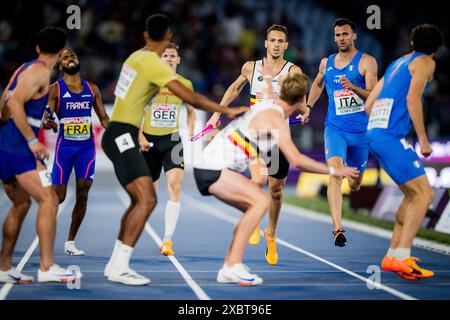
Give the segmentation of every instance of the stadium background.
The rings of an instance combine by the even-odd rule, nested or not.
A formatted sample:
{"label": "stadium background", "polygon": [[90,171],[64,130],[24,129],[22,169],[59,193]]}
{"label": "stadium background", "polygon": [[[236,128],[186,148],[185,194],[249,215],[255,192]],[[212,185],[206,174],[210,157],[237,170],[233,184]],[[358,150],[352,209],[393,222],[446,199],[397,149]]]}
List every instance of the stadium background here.
{"label": "stadium background", "polygon": [[[425,95],[424,104],[425,121],[429,137],[433,142],[434,154],[426,163],[427,172],[434,187],[450,188],[450,99],[449,28],[446,15],[449,5],[446,1],[346,1],[344,5],[337,2],[321,0],[312,1],[278,0],[249,0],[137,1],[84,0],[80,1],[4,1],[0,2],[0,89],[4,88],[14,70],[23,62],[35,58],[34,44],[37,31],[45,25],[56,25],[65,28],[69,14],[65,11],[70,4],[78,5],[81,10],[81,30],[68,30],[69,44],[78,54],[81,62],[81,76],[99,85],[109,114],[114,100],[114,88],[122,63],[131,52],[144,45],[142,34],[146,17],[153,12],[163,12],[170,16],[174,24],[174,42],[180,46],[182,62],[178,69],[179,73],[192,80],[195,90],[219,102],[226,89],[238,75],[244,61],[258,59],[265,55],[264,41],[267,27],[274,23],[285,24],[289,31],[289,47],[285,54],[286,59],[295,63],[313,80],[317,72],[319,63],[322,58],[336,51],[333,35],[332,22],[338,17],[347,17],[356,23],[358,37],[356,47],[375,56],[379,65],[379,77],[383,73],[389,62],[409,50],[409,32],[414,25],[425,22],[437,24],[444,32],[445,44],[436,54],[437,68],[435,77]],[[323,93],[315,108],[309,126],[291,125],[294,140],[301,151],[323,162],[323,122],[326,114],[327,98]],[[291,168],[288,183],[294,186],[298,182],[297,194],[316,195],[326,180],[304,175],[303,181],[298,181],[299,171]],[[102,129],[97,122],[95,127],[97,148],[97,173],[106,172],[106,182],[115,182],[111,177],[112,166],[101,150],[100,142]],[[375,4],[381,8],[381,30],[369,30],[366,25],[369,15],[367,7]],[[187,169],[195,154],[201,151],[204,143],[191,144],[184,138]],[[248,104],[248,84],[232,105]],[[197,111],[197,130],[201,129],[207,116],[204,112]],[[45,132],[44,138],[51,150],[56,137],[52,132]],[[368,166],[375,169],[377,164],[372,158]],[[368,175],[371,184],[375,183],[372,174]],[[389,183],[389,179],[383,179],[377,183]],[[54,80],[62,75],[55,73]]]}

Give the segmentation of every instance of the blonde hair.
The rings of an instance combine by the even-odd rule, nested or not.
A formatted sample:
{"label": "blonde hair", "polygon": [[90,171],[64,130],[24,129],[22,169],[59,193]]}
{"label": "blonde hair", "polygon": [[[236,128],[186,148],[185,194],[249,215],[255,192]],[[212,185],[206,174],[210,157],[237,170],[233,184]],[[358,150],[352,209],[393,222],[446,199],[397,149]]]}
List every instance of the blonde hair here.
{"label": "blonde hair", "polygon": [[305,74],[298,72],[293,73],[289,73],[282,79],[280,95],[280,99],[286,102],[290,105],[292,105],[302,100],[306,94],[309,84],[309,78]]}

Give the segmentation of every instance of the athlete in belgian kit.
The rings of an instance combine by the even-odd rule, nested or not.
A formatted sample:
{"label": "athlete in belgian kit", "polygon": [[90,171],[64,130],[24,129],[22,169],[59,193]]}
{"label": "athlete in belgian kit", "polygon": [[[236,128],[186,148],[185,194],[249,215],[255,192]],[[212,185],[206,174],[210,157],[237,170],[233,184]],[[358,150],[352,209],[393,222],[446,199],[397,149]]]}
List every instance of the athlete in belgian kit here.
{"label": "athlete in belgian kit", "polygon": [[[360,173],[357,179],[348,179],[351,191],[359,191],[364,171],[367,165],[368,157],[368,142],[365,134],[367,126],[367,117],[364,111],[364,102],[377,82],[377,62],[373,57],[356,49],[354,43],[357,37],[354,23],[346,19],[337,19],[334,23],[334,38],[340,52],[323,59],[320,64],[319,72],[311,88],[307,103],[308,108],[302,117],[302,121],[307,121],[312,108],[319,98],[325,86],[328,96],[328,109],[325,124],[324,138],[325,142],[325,157],[329,165],[338,166],[348,165],[358,167]],[[335,245],[340,247],[345,246],[347,240],[344,235],[345,231],[342,227],[342,197],[341,186],[343,179],[336,177],[330,176],[327,194],[330,212],[334,226],[333,232]]]}
{"label": "athlete in belgian kit", "polygon": [[[55,148],[55,157],[52,172],[52,183],[61,204],[65,200],[69,178],[74,167],[76,180],[76,201],[72,215],[72,220],[67,240],[65,244],[65,253],[71,255],[85,255],[84,251],[77,248],[75,244],[75,238],[87,210],[88,193],[94,179],[95,159],[95,145],[92,124],[92,109],[94,109],[103,127],[107,126],[109,119],[104,107],[100,91],[96,85],[80,78],[80,65],[77,55],[71,50],[66,50],[61,61],[60,69],[64,71],[64,77],[56,82],[50,87],[49,96],[49,105],[51,113],[55,112],[59,121],[59,131]],[[44,129],[57,128],[57,123],[49,119],[48,114],[44,122]]]}

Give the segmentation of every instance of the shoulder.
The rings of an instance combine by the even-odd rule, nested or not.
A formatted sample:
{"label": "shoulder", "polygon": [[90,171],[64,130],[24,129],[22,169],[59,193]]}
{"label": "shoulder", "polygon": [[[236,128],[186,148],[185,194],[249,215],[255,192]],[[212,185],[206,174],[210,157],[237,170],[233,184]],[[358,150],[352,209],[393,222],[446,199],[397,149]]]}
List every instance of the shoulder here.
{"label": "shoulder", "polygon": [[242,72],[243,74],[252,72],[256,62],[254,61],[248,61],[244,63],[242,67]]}
{"label": "shoulder", "polygon": [[193,86],[192,82],[188,79],[178,74],[177,73],[177,78],[185,87],[189,88],[193,88]]}
{"label": "shoulder", "polygon": [[303,73],[302,69],[298,66],[294,64],[292,64],[289,69],[289,72],[295,73],[296,72]]}
{"label": "shoulder", "polygon": [[319,72],[324,73],[325,73],[326,68],[328,61],[328,57],[324,57],[323,59],[322,57],[319,67]]}
{"label": "shoulder", "polygon": [[361,57],[361,58],[360,62],[365,65],[377,65],[377,63],[376,59],[372,55],[365,53],[363,53]]}
{"label": "shoulder", "polygon": [[422,72],[427,73],[433,73],[435,69],[436,65],[436,64],[433,58],[432,58],[428,55],[423,55],[414,59],[410,64],[410,70],[414,72],[414,70],[418,69]]}

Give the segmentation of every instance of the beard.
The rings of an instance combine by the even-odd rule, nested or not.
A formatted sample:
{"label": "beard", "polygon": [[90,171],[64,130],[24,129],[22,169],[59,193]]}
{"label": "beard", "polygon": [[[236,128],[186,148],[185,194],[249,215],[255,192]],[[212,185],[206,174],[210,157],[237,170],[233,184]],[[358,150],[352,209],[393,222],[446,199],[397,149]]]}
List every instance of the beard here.
{"label": "beard", "polygon": [[68,74],[70,75],[74,75],[79,72],[80,68],[80,64],[78,64],[75,66],[70,68],[64,67],[62,67],[63,72]]}

